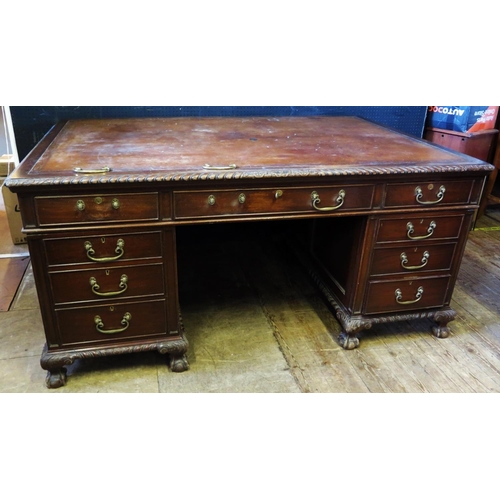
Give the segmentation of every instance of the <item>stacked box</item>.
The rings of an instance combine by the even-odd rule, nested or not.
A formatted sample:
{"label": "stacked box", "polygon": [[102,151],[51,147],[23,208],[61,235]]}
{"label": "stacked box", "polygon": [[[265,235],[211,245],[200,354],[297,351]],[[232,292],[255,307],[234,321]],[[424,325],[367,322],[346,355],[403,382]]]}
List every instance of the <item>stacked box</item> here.
{"label": "stacked box", "polygon": [[479,131],[495,129],[495,125],[498,113],[499,106],[429,106],[426,125],[429,128],[435,128],[455,131],[465,133],[474,133]]}

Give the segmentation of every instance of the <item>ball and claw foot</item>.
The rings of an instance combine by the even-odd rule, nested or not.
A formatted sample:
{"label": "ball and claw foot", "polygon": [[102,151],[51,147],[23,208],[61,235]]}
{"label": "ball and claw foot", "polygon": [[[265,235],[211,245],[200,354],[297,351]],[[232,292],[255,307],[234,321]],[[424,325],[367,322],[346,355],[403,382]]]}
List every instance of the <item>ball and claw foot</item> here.
{"label": "ball and claw foot", "polygon": [[50,371],[47,372],[46,381],[46,385],[48,389],[58,388],[66,385],[67,377],[65,368],[61,368],[56,370]]}
{"label": "ball and claw foot", "polygon": [[432,332],[435,337],[440,338],[447,338],[450,334],[450,329],[446,326],[438,325],[432,327]]}
{"label": "ball and claw foot", "polygon": [[338,341],[341,347],[342,347],[346,350],[352,350],[358,347],[359,347],[359,340],[356,336],[351,336],[345,333],[341,333],[338,337]]}
{"label": "ball and claw foot", "polygon": [[189,369],[189,365],[186,354],[181,354],[183,355],[170,355],[169,366],[171,371],[174,372],[181,372],[185,371]]}

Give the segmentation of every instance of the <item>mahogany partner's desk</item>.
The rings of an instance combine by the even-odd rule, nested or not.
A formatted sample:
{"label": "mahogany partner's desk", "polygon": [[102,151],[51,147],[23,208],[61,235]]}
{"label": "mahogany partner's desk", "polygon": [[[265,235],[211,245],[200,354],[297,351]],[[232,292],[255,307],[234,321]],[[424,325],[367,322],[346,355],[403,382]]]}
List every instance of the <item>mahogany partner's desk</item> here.
{"label": "mahogany partner's desk", "polygon": [[55,126],[5,182],[18,196],[27,237],[47,341],[41,360],[49,387],[59,387],[67,381],[64,366],[80,358],[152,350],[168,354],[172,371],[186,371],[188,343],[183,332],[178,296],[176,253],[176,226],[211,222],[310,219],[307,242],[302,240],[313,265],[310,272],[334,308],[343,329],[338,341],[348,350],[358,346],[357,332],[376,323],[416,318],[432,318],[437,324],[432,330],[438,338],[449,335],[447,324],[456,314],[449,306],[468,234],[479,203],[485,179],[493,167],[487,163],[352,117],[299,117],[290,118],[184,118],[69,121]]}

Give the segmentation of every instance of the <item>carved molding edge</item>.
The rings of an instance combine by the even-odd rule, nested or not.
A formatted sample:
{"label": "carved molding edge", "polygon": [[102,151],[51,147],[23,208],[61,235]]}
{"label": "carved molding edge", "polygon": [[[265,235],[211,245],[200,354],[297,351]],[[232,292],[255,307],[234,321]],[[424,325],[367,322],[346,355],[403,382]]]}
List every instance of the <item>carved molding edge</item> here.
{"label": "carved molding edge", "polygon": [[73,175],[54,177],[8,178],[5,182],[6,186],[10,188],[33,186],[75,185],[170,182],[205,181],[224,181],[246,179],[270,179],[293,178],[363,176],[380,175],[405,174],[449,173],[472,172],[489,172],[495,169],[493,165],[484,164],[444,165],[427,165],[423,166],[405,165],[366,166],[334,168],[301,168],[250,170],[245,170],[226,172],[203,172],[198,170],[181,173],[139,175],[135,174],[121,175],[108,174],[77,176]]}
{"label": "carved molding edge", "polygon": [[187,351],[189,343],[182,333],[181,338],[174,340],[168,340],[137,345],[118,347],[58,352],[49,352],[46,343],[41,356],[40,363],[41,367],[46,370],[55,370],[60,368],[65,365],[69,365],[78,359],[88,359],[98,357],[125,354],[144,352],[157,350],[161,354],[172,354],[181,356]]}

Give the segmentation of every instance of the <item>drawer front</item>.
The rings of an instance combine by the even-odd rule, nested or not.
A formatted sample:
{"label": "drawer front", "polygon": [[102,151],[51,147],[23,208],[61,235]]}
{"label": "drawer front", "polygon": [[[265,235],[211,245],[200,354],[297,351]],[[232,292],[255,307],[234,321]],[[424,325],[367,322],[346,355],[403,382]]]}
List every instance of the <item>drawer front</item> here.
{"label": "drawer front", "polygon": [[116,194],[48,197],[35,197],[34,201],[38,224],[42,226],[48,226],[66,224],[82,224],[120,221],[152,221],[159,220],[158,193],[133,194],[117,193]]}
{"label": "drawer front", "polygon": [[466,204],[470,203],[472,189],[474,180],[465,180],[463,181],[437,181],[430,183],[423,182],[419,183],[410,183],[392,184],[388,185],[385,200],[385,207],[433,207],[454,204]]}
{"label": "drawer front", "polygon": [[419,273],[433,271],[450,271],[456,243],[445,243],[447,244],[434,245],[424,244],[413,246],[401,246],[390,248],[378,248],[374,250],[371,271],[371,276],[402,273]]}
{"label": "drawer front", "polygon": [[62,346],[79,345],[83,346],[88,343],[110,343],[128,341],[149,337],[167,335],[167,326],[166,305],[164,300],[128,303],[116,303],[112,305],[62,309],[56,309],[56,313]]}
{"label": "drawer front", "polygon": [[49,273],[55,305],[86,301],[121,300],[134,297],[163,295],[165,292],[163,264],[155,264],[124,267],[126,266],[117,266],[109,268],[102,267],[73,271],[57,271]]}
{"label": "drawer front", "polygon": [[379,282],[372,281],[368,283],[365,306],[363,314],[389,313],[401,313],[412,310],[439,307],[443,307],[448,288],[449,276],[445,277],[431,278],[422,278],[410,280],[378,281]]}
{"label": "drawer front", "polygon": [[367,210],[371,208],[374,190],[373,184],[364,186],[337,186],[317,188],[288,188],[228,190],[193,192],[174,192],[174,213],[176,219],[208,217],[239,216],[262,214],[280,214],[308,212],[315,213],[325,213],[337,211],[358,210]]}
{"label": "drawer front", "polygon": [[410,241],[417,242],[455,238],[459,236],[464,220],[464,215],[440,216],[427,216],[422,217],[422,214],[409,214],[401,218],[381,218],[378,227],[376,242],[396,242],[401,241],[408,242]]}
{"label": "drawer front", "polygon": [[73,264],[96,264],[107,265],[114,262],[121,262],[134,259],[160,258],[162,254],[161,232],[95,235],[48,239],[44,240],[48,264],[50,266]]}

